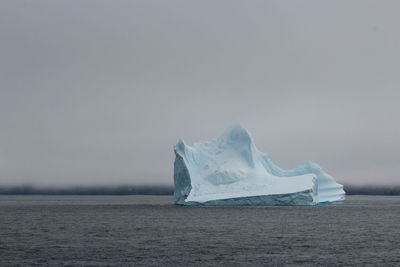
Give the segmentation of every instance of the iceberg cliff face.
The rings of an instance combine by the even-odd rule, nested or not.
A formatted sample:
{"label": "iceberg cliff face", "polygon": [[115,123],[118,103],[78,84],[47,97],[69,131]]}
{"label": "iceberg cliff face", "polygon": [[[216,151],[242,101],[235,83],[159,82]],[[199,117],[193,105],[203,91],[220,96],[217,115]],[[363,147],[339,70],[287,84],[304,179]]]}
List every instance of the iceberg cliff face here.
{"label": "iceberg cliff face", "polygon": [[333,178],[325,173],[317,164],[310,161],[291,170],[279,168],[272,162],[267,153],[258,151],[248,131],[239,125],[235,125],[227,130],[219,137],[210,141],[203,141],[196,143],[191,147],[187,145],[181,140],[174,146],[175,155],[174,172],[174,203],[181,205],[314,205],[334,203],[340,203],[344,201],[345,197],[343,186],[335,182]]}

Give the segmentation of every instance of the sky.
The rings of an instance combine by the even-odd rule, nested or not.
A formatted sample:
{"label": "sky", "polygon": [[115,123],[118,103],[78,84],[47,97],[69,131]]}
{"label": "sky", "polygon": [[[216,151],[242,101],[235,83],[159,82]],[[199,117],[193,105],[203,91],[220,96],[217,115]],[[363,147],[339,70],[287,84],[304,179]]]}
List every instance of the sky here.
{"label": "sky", "polygon": [[217,137],[232,123],[239,122],[250,131],[259,150],[268,152],[274,162],[281,167],[292,168],[309,160],[315,161],[340,183],[362,185],[367,184],[400,185],[400,28],[400,1],[337,0],[333,1],[236,1],[118,0],[54,1],[2,0],[0,4],[0,186],[26,184],[45,186],[144,184],[172,185],[173,181],[174,144],[181,138],[188,144]]}

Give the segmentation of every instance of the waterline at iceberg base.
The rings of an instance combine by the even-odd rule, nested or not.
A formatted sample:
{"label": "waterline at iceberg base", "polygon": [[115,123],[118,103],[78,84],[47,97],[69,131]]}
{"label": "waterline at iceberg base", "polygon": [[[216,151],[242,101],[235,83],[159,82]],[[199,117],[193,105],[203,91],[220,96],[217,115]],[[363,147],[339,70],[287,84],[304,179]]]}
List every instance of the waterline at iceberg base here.
{"label": "waterline at iceberg base", "polygon": [[181,139],[174,147],[175,154],[174,171],[174,203],[180,205],[316,205],[336,203],[342,203],[345,199],[345,193],[342,185],[337,183],[334,179],[323,171],[317,164],[310,161],[291,170],[280,168],[273,163],[267,153],[258,151],[249,132],[238,124],[229,128],[219,137],[210,141],[203,141],[196,143],[191,147],[187,145]]}

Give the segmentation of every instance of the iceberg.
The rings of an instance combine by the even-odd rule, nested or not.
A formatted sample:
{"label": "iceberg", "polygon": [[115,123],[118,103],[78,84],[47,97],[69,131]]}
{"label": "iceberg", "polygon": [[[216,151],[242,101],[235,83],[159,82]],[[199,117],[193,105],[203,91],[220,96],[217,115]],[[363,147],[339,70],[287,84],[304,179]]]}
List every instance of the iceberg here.
{"label": "iceberg", "polygon": [[291,170],[281,168],[274,164],[267,153],[258,151],[249,132],[239,124],[235,124],[227,129],[221,136],[210,141],[201,141],[196,143],[191,147],[181,140],[174,146],[175,157],[174,168],[174,203],[178,205],[318,205],[336,203],[342,203],[345,199],[345,193],[342,185],[338,183],[315,163],[310,161]]}

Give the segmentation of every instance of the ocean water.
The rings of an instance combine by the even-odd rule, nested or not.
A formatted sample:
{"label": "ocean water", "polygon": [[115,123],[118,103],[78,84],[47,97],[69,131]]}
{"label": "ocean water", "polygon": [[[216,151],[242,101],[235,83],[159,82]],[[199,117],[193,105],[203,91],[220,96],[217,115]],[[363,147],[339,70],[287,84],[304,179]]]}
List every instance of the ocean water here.
{"label": "ocean water", "polygon": [[345,266],[400,266],[400,197],[364,196],[349,196],[343,205],[308,207],[188,207],[173,206],[171,196],[0,196],[0,266],[29,265],[124,265],[147,266],[258,266],[262,265],[283,266],[315,265],[324,266],[336,265]]}

